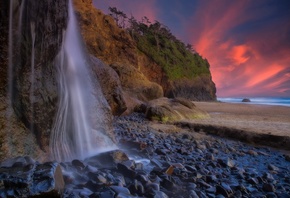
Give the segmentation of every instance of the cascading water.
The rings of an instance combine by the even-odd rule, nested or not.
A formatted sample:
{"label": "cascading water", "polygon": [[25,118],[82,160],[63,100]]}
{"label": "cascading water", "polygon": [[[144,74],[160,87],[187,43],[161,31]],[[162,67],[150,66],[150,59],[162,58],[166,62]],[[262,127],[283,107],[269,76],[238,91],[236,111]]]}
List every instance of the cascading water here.
{"label": "cascading water", "polygon": [[[67,28],[63,35],[63,43],[62,48],[57,57],[56,62],[56,67],[58,68],[59,78],[59,100],[58,109],[51,135],[50,142],[50,148],[53,160],[64,161],[75,159],[75,158],[82,159],[94,153],[99,148],[96,140],[100,138],[101,134],[94,130],[92,124],[92,119],[98,117],[90,114],[91,113],[99,113],[96,109],[92,109],[96,103],[98,103],[97,99],[93,94],[93,87],[91,83],[90,74],[88,68],[87,58],[83,49],[81,41],[81,36],[79,32],[71,0],[69,0],[69,19]],[[107,146],[113,146],[113,142],[105,138],[108,141]],[[102,140],[105,137],[101,137]]]}
{"label": "cascading water", "polygon": [[[34,22],[31,22],[31,37],[32,41],[31,58],[31,73],[30,80],[31,84],[30,91],[30,96],[31,113],[31,117],[33,121],[34,119],[34,105],[33,107],[34,99],[34,89],[35,71],[35,26]],[[30,129],[33,133],[34,130],[33,123],[31,123]]]}

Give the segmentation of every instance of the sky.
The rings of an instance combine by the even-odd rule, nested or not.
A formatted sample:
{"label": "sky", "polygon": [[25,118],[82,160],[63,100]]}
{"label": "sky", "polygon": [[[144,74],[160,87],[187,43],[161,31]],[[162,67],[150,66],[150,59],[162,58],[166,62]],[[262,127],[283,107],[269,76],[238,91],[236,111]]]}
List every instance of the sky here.
{"label": "sky", "polygon": [[116,7],[121,10],[129,16],[132,15],[139,20],[144,16],[148,17],[153,23],[156,20],[167,26],[175,36],[186,44],[190,43],[197,52],[209,61],[212,78],[216,85],[218,97],[290,97],[290,0],[145,0],[93,0],[95,7],[102,10],[104,13],[108,13],[108,7]]}

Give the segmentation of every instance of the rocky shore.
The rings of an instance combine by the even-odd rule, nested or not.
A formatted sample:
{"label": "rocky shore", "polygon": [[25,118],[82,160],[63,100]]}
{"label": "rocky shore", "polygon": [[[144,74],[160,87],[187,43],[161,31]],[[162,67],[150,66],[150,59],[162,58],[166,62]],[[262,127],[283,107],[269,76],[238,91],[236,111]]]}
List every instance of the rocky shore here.
{"label": "rocky shore", "polygon": [[[135,113],[129,116],[115,118],[114,130],[119,144],[119,149],[102,153],[84,160],[74,160],[70,162],[60,163],[65,184],[64,189],[58,191],[61,197],[99,197],[103,198],[112,197],[158,197],[162,198],[169,197],[247,197],[289,197],[290,191],[290,156],[281,152],[270,148],[255,146],[194,132],[192,129],[180,128],[173,125],[164,125],[160,123],[148,121],[143,114]],[[9,168],[7,163],[2,162],[0,172],[0,197],[17,197],[26,187],[22,185],[9,186],[7,180],[3,177]],[[28,166],[23,161],[9,164],[12,167]],[[53,191],[57,190],[51,181],[42,185],[50,184]],[[40,192],[32,196],[42,196]],[[31,165],[38,163],[30,161]]]}

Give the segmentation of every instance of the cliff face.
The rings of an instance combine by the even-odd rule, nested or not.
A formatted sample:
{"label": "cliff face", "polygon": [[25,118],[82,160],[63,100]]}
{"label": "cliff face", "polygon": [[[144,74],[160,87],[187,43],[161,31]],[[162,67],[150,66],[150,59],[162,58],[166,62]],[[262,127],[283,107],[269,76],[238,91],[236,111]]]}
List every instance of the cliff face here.
{"label": "cliff face", "polygon": [[[58,52],[62,42],[62,31],[66,27],[67,15],[67,5],[66,1],[57,0],[39,1],[27,1],[24,5],[23,1],[14,1],[12,9],[12,24],[11,29],[12,47],[10,76],[8,81],[8,51],[9,17],[10,2],[6,0],[1,2],[1,50],[0,72],[1,78],[1,91],[0,95],[1,99],[0,118],[1,125],[0,132],[1,146],[0,159],[7,156],[27,155],[31,155],[38,158],[44,157],[43,153],[46,152],[49,142],[50,129],[52,125],[57,103],[57,92],[56,69],[53,63],[54,59]],[[10,80],[11,86],[10,91],[8,83]]]}
{"label": "cliff face", "polygon": [[[63,85],[60,79],[60,65],[66,64],[66,74],[75,82],[74,76],[75,72],[74,68],[67,69],[70,62],[68,52],[64,50],[64,40],[67,39],[65,32],[68,32],[67,27],[68,21],[68,1],[58,0],[36,1],[28,0],[26,1],[14,0],[11,9],[13,17],[9,16],[10,4],[9,0],[0,1],[0,25],[1,30],[0,39],[0,128],[0,159],[22,155],[29,155],[40,160],[48,160],[50,155],[49,144],[50,146],[50,137],[56,122],[56,114],[61,107],[59,106],[62,95],[60,91],[68,95],[70,90],[63,90]],[[90,90],[90,95],[86,95],[89,102],[90,97],[94,97],[98,99],[89,110],[93,112],[100,112],[97,116],[92,117],[91,126],[95,133],[100,132],[111,135],[111,120],[112,116],[107,102],[100,91],[99,83],[93,68],[101,65],[90,62],[89,56],[76,63],[80,66],[84,66],[84,61],[93,77],[86,76],[86,79],[92,83],[93,90]],[[73,117],[72,112],[67,119],[64,116],[59,119],[72,125],[73,122],[69,119]],[[71,127],[74,129],[63,129],[64,133],[72,134],[72,132],[76,127]],[[12,21],[11,31],[12,35],[8,36],[9,32],[9,17]],[[72,94],[67,97],[71,101],[79,96]],[[8,43],[9,37],[12,37],[12,44],[9,49]],[[8,52],[11,48],[11,57],[8,57]],[[9,69],[8,58],[11,63]],[[76,39],[68,41],[73,43]],[[71,105],[72,101],[68,104],[63,105]]]}
{"label": "cliff face", "polygon": [[[78,1],[76,0],[74,2],[79,19],[83,37],[90,53],[99,58],[107,64],[122,63],[119,65],[129,65],[138,69],[150,81],[157,83],[162,87],[165,96],[170,97],[184,97],[193,100],[201,100],[205,101],[216,100],[216,89],[211,77],[209,70],[209,64],[197,54],[196,55],[185,52],[183,54],[179,53],[179,49],[174,49],[177,47],[167,46],[165,42],[163,51],[159,54],[172,54],[175,50],[179,57],[175,58],[179,60],[183,58],[187,60],[189,56],[192,59],[196,59],[190,62],[180,61],[174,65],[175,60],[170,60],[175,67],[171,70],[172,66],[166,67],[167,64],[162,64],[166,58],[168,62],[168,58],[158,54],[157,50],[150,52],[149,46],[152,41],[149,41],[141,37],[136,40],[132,39],[132,38],[127,30],[119,28],[112,17],[104,14],[93,6],[91,0]],[[187,73],[193,73],[197,73],[197,75],[186,76]],[[205,74],[199,71],[194,72],[201,69],[206,70]],[[200,66],[201,61],[208,66]],[[194,68],[191,64],[195,64]],[[161,47],[157,47],[162,49],[162,42]]]}

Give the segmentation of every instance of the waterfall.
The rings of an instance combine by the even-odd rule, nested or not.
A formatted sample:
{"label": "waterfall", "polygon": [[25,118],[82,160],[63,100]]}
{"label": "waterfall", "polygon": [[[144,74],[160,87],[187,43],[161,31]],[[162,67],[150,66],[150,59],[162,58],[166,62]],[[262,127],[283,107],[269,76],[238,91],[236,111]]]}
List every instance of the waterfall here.
{"label": "waterfall", "polygon": [[[100,148],[97,144],[97,140],[101,135],[98,131],[94,130],[92,125],[93,119],[101,115],[91,115],[91,113],[98,114],[97,109],[94,109],[95,104],[99,103],[97,98],[93,95],[93,89],[86,55],[81,42],[81,36],[78,27],[71,0],[69,0],[69,19],[67,28],[63,35],[63,41],[61,50],[57,56],[55,64],[58,70],[59,76],[59,100],[58,109],[51,135],[50,142],[50,147],[52,158],[58,161],[68,161],[76,158],[83,159]],[[109,141],[108,145],[113,145],[113,143]]]}
{"label": "waterfall", "polygon": [[[31,36],[32,40],[31,57],[31,69],[30,84],[31,82],[30,91],[30,96],[29,94],[30,99],[31,111],[31,117],[33,121],[34,119],[34,91],[35,69],[35,26],[34,22],[31,22]],[[33,122],[31,122],[30,130],[33,132],[34,130]]]}

